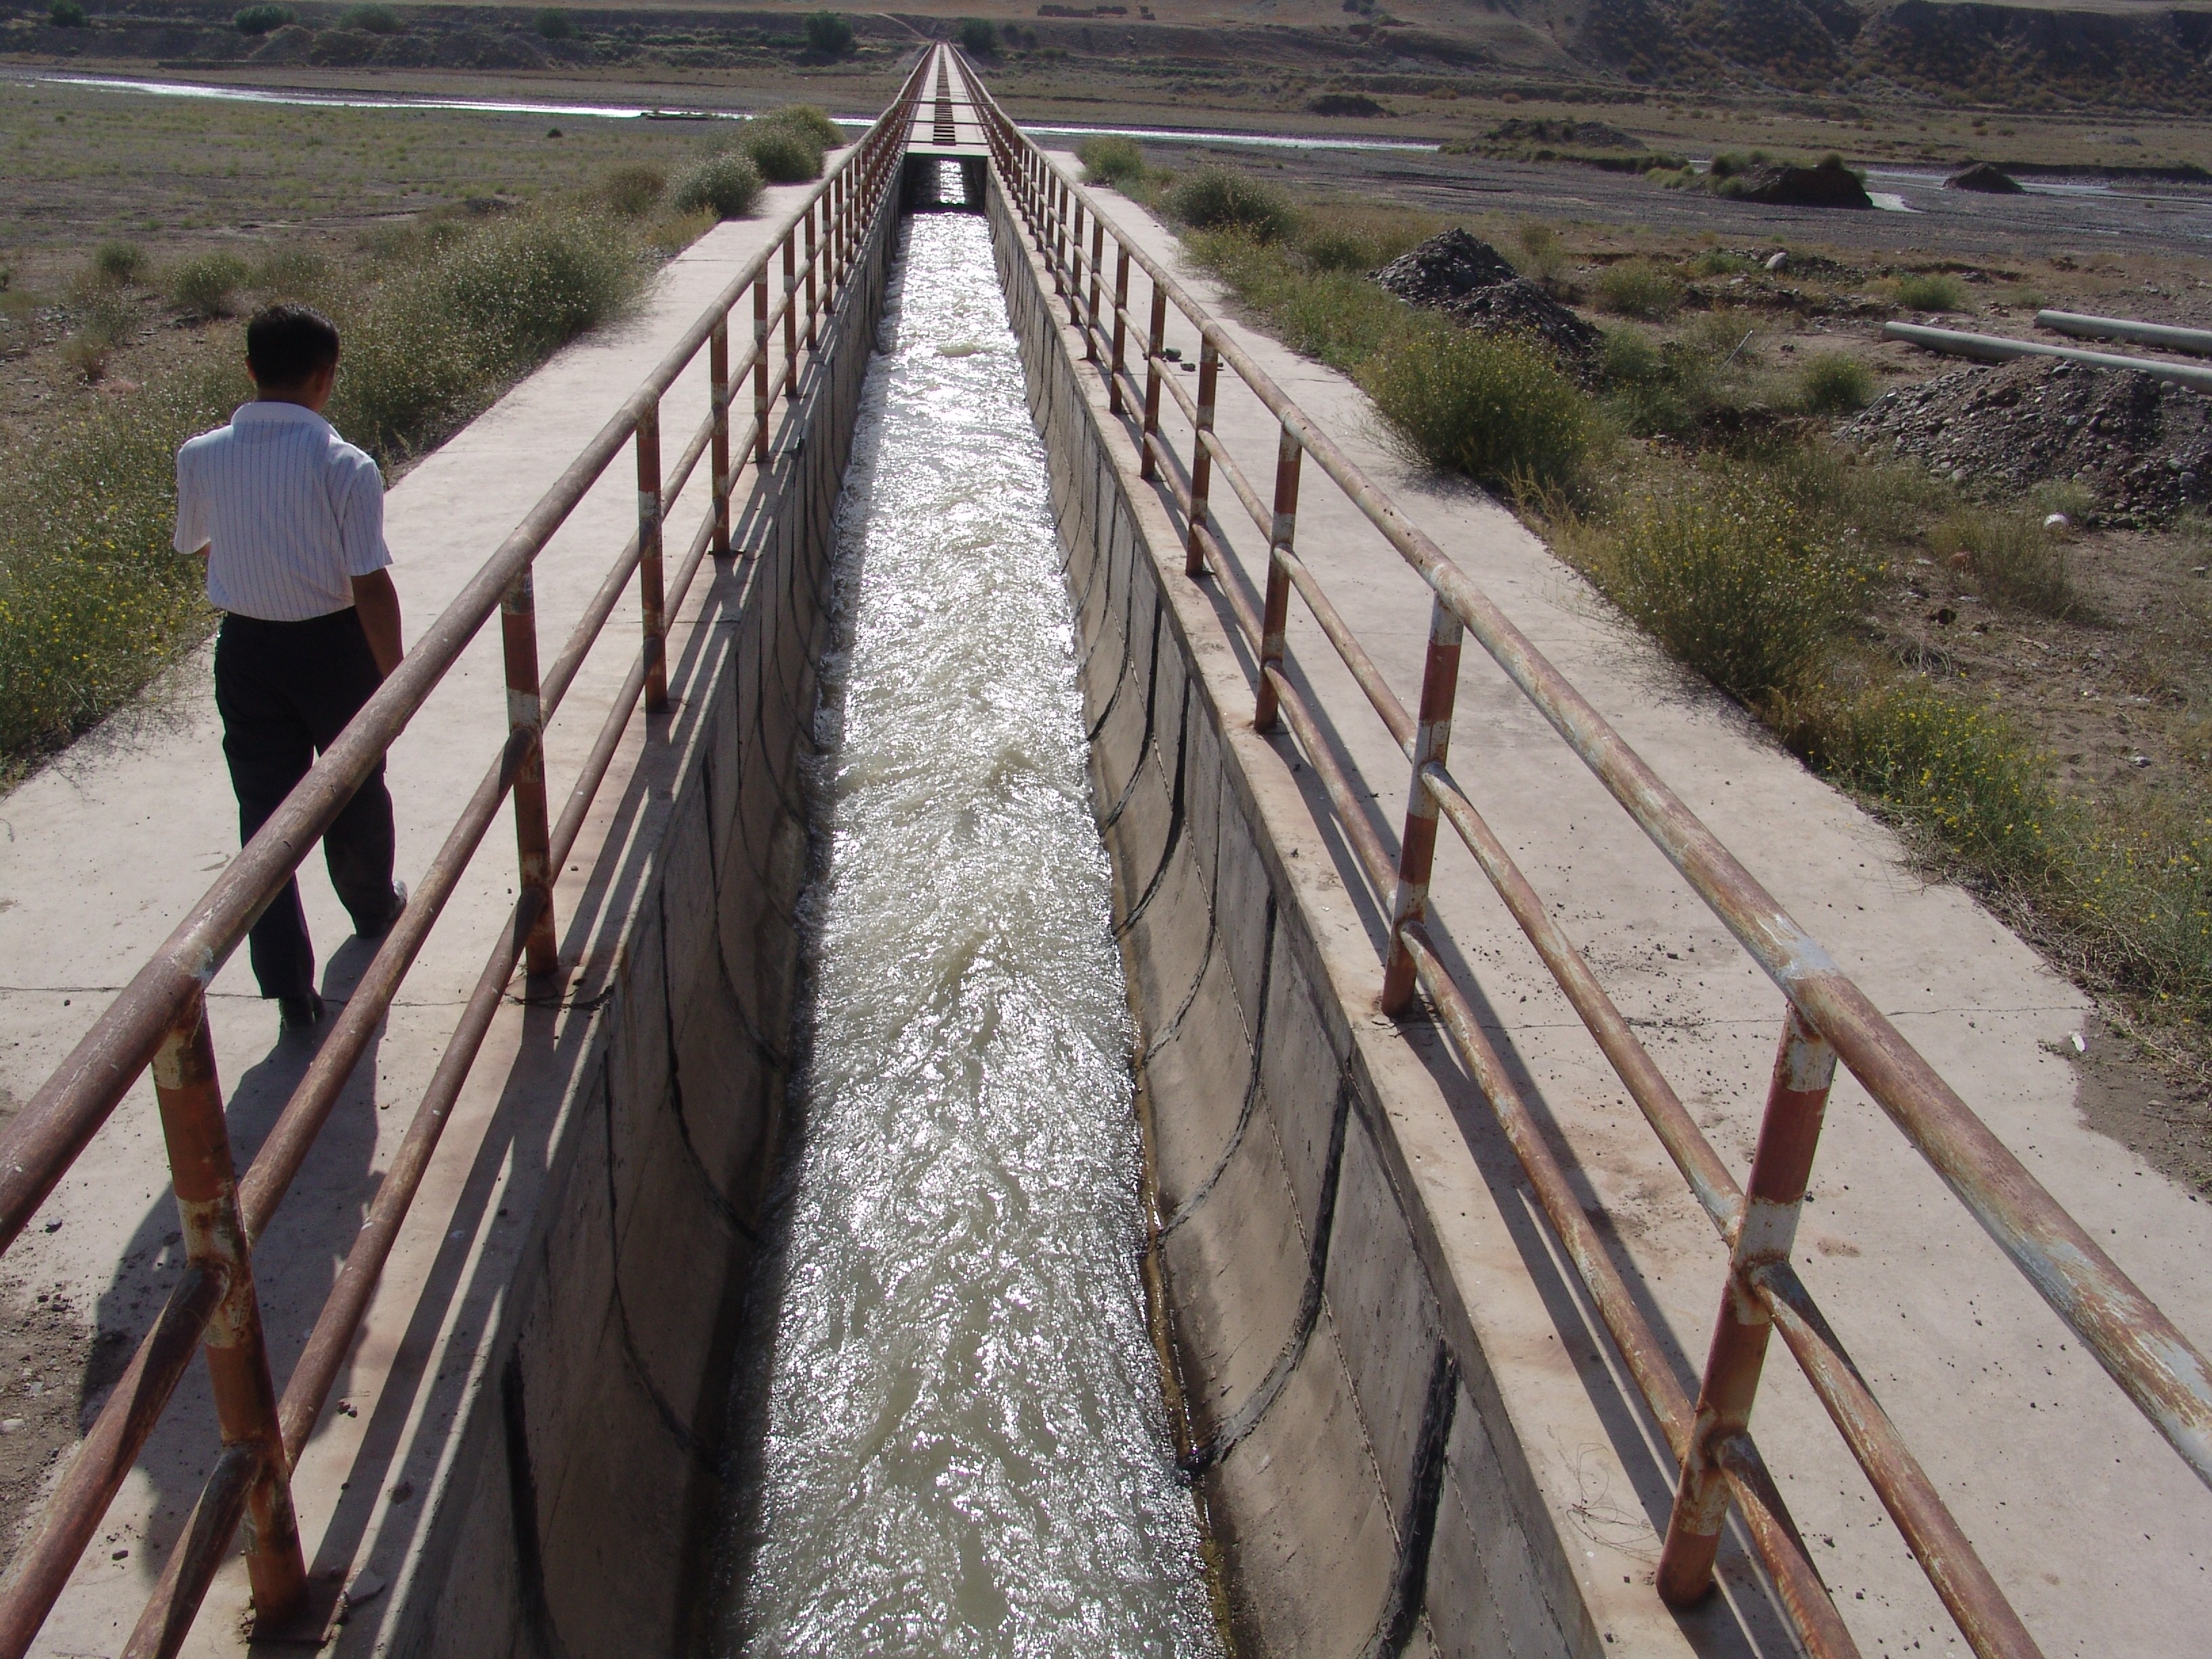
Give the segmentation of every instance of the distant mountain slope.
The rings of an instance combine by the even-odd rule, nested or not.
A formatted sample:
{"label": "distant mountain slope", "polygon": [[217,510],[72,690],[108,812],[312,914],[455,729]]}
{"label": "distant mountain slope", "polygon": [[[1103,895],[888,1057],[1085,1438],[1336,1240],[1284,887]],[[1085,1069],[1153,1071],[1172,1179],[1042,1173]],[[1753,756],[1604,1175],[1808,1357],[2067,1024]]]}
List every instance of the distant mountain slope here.
{"label": "distant mountain slope", "polygon": [[1840,90],[1884,82],[1923,93],[1957,93],[1973,101],[2024,106],[2073,102],[2197,110],[2212,107],[2212,8],[2113,4],[2100,8],[1900,0],[1900,3],[1855,6],[1847,0],[1558,0],[1552,20],[1554,33],[1581,64],[1640,81],[1752,80],[1802,90]]}

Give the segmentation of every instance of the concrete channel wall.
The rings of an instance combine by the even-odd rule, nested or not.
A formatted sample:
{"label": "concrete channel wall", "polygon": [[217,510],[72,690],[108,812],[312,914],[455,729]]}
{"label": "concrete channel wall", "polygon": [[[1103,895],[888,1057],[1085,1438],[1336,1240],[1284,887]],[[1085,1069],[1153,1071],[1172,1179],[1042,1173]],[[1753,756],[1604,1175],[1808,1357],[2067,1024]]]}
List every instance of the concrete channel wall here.
{"label": "concrete channel wall", "polygon": [[1136,455],[1053,307],[1050,287],[994,183],[994,242],[1048,463],[1074,599],[1097,812],[1116,873],[1116,917],[1142,1035],[1139,1084],[1160,1230],[1155,1256],[1171,1327],[1172,1372],[1241,1652],[1335,1659],[1396,1653],[1543,1656],[1609,1650],[1553,1513],[1543,1500],[1449,1275],[1433,1268],[1438,1230],[1400,1175],[1413,1157],[1358,1028],[1377,1017],[1333,989],[1314,928],[1243,752],[1263,743],[1250,729],[1249,684],[1198,586],[1182,580],[1182,549],[1160,503],[1132,483]]}
{"label": "concrete channel wall", "polygon": [[501,1329],[485,1334],[427,1524],[389,1611],[348,1627],[345,1651],[579,1658],[690,1651],[712,1601],[707,1556],[727,1507],[721,1454],[738,1310],[778,1151],[799,935],[793,908],[807,862],[800,757],[811,739],[836,501],[881,307],[895,213],[885,211],[781,429],[770,473],[733,520],[732,542],[750,554],[724,569],[671,669],[672,718],[642,751],[600,872],[606,915],[547,1046],[558,1088],[526,1249],[501,1299]]}

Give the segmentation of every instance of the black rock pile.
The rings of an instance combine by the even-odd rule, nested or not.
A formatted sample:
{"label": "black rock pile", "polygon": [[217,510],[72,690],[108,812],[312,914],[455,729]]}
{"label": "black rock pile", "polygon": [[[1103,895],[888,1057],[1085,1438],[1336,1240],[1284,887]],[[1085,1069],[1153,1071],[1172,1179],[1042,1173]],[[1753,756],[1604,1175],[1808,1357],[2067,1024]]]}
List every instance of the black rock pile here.
{"label": "black rock pile", "polygon": [[2070,479],[2086,485],[2097,498],[2100,515],[2114,522],[2141,524],[2161,521],[2180,508],[2212,501],[2212,399],[2140,372],[2108,370],[2045,359],[2027,359],[1994,368],[1966,368],[1888,393],[1839,428],[1847,440],[1922,460],[1964,483],[2013,491],[2045,481]]}
{"label": "black rock pile", "polygon": [[1374,273],[1374,281],[1409,304],[1444,313],[1465,325],[1486,333],[1516,335],[1541,345],[1559,357],[1570,371],[1585,379],[1593,372],[1602,338],[1601,332],[1519,273],[1493,247],[1456,227],[1434,236]]}

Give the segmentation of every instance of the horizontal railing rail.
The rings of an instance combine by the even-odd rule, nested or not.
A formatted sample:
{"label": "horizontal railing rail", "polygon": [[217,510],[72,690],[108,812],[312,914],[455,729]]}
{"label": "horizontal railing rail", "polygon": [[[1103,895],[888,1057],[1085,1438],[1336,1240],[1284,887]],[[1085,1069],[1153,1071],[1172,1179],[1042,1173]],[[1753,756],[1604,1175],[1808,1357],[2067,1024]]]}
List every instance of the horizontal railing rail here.
{"label": "horizontal railing rail", "polygon": [[[802,374],[896,204],[900,165],[928,52],[861,141],[838,154],[775,241],[747,261],[516,526],[295,788],[33,1097],[0,1142],[0,1250],[11,1244],[149,1065],[184,1226],[186,1268],[89,1431],[0,1588],[0,1659],[21,1659],[51,1611],[197,1351],[206,1347],[224,1448],[124,1651],[135,1659],[176,1653],[244,1516],[257,1632],[317,1636],[290,1492],[290,1474],[364,1318],[377,1281],[518,963],[541,985],[557,970],[554,887],[641,697],[648,714],[667,706],[665,629],[705,559],[731,557],[731,499],[749,467],[757,486],[770,472],[776,404],[799,401]],[[496,610],[505,661],[508,735],[343,1006],[242,1180],[231,1157],[205,997],[216,974],[379,759],[408,725]],[[275,1393],[252,1274],[253,1252],[501,807],[511,797],[517,835],[518,895],[280,1398]],[[639,520],[550,665],[539,672],[532,572],[537,556],[627,447],[635,455]],[[543,733],[635,578],[644,637],[556,820],[550,823]],[[708,351],[708,409],[671,468],[660,461],[662,401],[704,347]],[[707,506],[671,580],[665,580],[665,523],[703,459],[712,470]],[[730,319],[750,295],[751,342],[732,359]],[[744,430],[732,434],[729,408],[749,376],[751,409]]]}
{"label": "horizontal railing rail", "polygon": [[[1770,1334],[1776,1328],[1973,1651],[2021,1659],[2039,1649],[1796,1275],[1789,1260],[1835,1066],[1842,1062],[2198,1477],[2212,1485],[2212,1368],[1764,887],[1496,605],[1176,280],[1012,123],[970,70],[1000,185],[1134,447],[1141,479],[1158,487],[1182,522],[1188,576],[1224,575],[1216,588],[1255,662],[1255,727],[1289,726],[1389,921],[1379,1000],[1384,1012],[1402,1016],[1422,993],[1490,1105],[1679,1466],[1679,1484],[1656,1577],[1661,1595],[1679,1606],[1705,1595],[1731,1502],[1807,1648],[1824,1658],[1857,1652],[1753,1443],[1747,1428]],[[1737,1182],[1448,763],[1462,640],[1470,633],[1785,995],[1787,1012],[1747,1184]],[[1698,1397],[1680,1388],[1662,1346],[1432,936],[1427,894],[1439,818],[1457,833],[1644,1116],[1729,1249],[1729,1272]],[[1407,710],[1295,548],[1298,503],[1307,457],[1431,590],[1432,621],[1418,708]],[[1291,671],[1286,623],[1295,592],[1412,767],[1408,799],[1395,850],[1368,817],[1372,791],[1348,769]],[[1214,429],[1222,367],[1279,424],[1273,492],[1266,499]],[[1210,495],[1218,473],[1267,544],[1267,577],[1258,605],[1234,580]],[[1194,393],[1182,386],[1165,342],[1170,306],[1200,337]],[[1188,459],[1177,453],[1160,420],[1164,387],[1188,428]],[[1149,284],[1149,303],[1132,296],[1133,270]]]}

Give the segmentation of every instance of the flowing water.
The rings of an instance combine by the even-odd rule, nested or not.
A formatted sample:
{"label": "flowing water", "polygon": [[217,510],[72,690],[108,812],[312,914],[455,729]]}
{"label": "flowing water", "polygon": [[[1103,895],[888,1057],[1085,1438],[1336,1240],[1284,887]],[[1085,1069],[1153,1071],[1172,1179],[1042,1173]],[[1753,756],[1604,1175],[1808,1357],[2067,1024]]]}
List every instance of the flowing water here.
{"label": "flowing water", "polygon": [[909,219],[838,513],[837,648],[828,665],[816,806],[825,863],[808,894],[811,992],[798,1126],[737,1400],[758,1438],[725,1559],[732,1595],[721,1647],[744,1656],[1209,1655],[1218,1650],[1202,1574],[1194,1504],[1174,1466],[1138,1274],[1139,1160],[1127,1060],[1131,1028],[1110,923],[1109,873],[1087,804],[1085,732],[1044,465],[982,219],[938,213]]}

